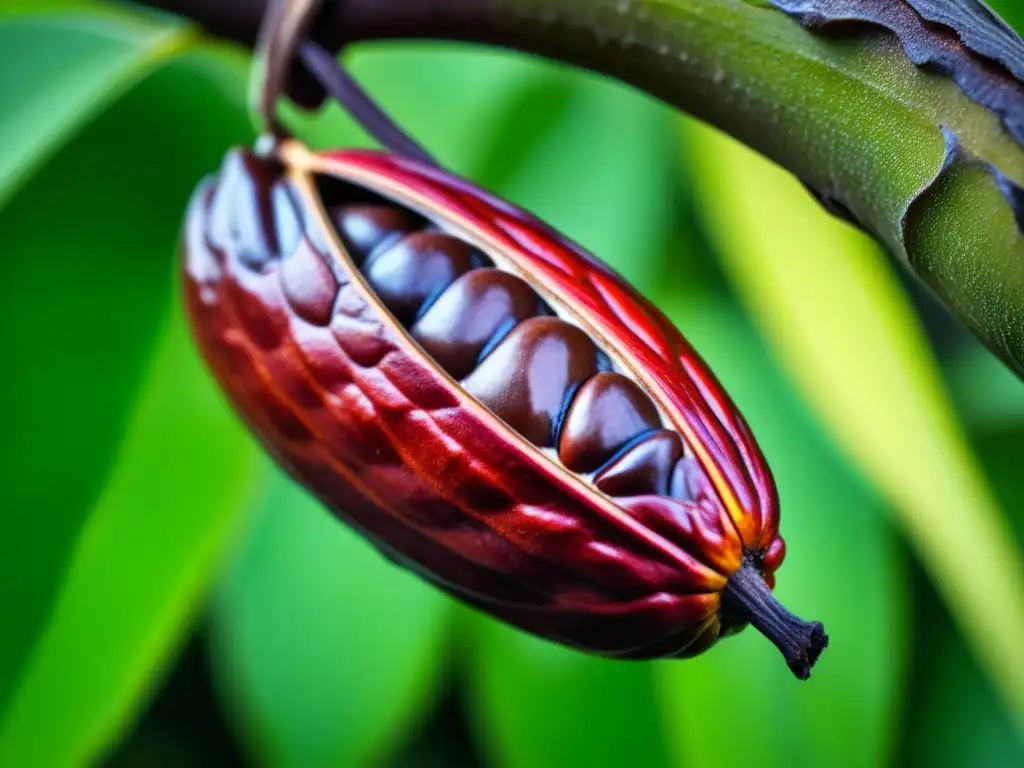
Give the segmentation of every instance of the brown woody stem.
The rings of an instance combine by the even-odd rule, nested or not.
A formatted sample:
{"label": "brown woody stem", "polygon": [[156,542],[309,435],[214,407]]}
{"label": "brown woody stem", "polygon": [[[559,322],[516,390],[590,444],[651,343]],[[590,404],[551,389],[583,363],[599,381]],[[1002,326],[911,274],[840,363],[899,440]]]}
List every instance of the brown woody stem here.
{"label": "brown woody stem", "polygon": [[794,675],[802,680],[808,679],[812,668],[823,650],[828,644],[828,637],[821,622],[806,622],[789,612],[774,596],[755,565],[746,561],[729,579],[723,592],[723,605],[726,610],[741,620],[753,625],[781,651]]}

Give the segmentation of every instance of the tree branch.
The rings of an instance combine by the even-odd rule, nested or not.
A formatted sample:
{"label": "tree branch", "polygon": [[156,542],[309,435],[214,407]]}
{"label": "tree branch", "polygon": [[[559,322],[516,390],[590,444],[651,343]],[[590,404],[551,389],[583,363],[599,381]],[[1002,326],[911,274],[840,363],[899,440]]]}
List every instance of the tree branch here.
{"label": "tree branch", "polygon": [[[839,212],[875,236],[910,267],[1008,365],[1024,377],[1024,253],[1024,149],[1000,124],[1000,117],[934,70],[913,65],[904,48],[908,43],[881,24],[838,25],[828,37],[816,34],[764,0],[328,0],[314,31],[317,41],[331,50],[358,41],[413,38],[473,42],[509,48],[573,64],[622,80],[726,131],[795,173],[833,211]],[[190,17],[211,33],[251,46],[268,0],[140,0],[144,4]],[[981,55],[972,50],[957,51],[965,67]],[[293,94],[308,103],[306,90],[298,79]],[[916,14],[911,0],[904,11]]]}

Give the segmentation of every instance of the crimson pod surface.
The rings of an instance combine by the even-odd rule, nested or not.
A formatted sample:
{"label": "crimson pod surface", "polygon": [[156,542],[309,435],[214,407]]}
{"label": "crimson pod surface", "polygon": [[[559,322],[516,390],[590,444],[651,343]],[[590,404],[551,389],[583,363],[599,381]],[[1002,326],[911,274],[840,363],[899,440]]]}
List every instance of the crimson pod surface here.
{"label": "crimson pod surface", "polygon": [[466,603],[527,631],[585,651],[626,660],[694,656],[752,622],[782,650],[795,674],[805,678],[827,640],[820,624],[799,621],[771,599],[774,575],[784,556],[775,486],[763,455],[731,400],[683,336],[658,310],[602,263],[529,214],[445,171],[398,156],[363,149],[314,154],[296,141],[285,140],[262,152],[230,151],[218,175],[201,183],[190,204],[183,242],[186,294],[194,334],[203,355],[237,411],[276,460],[338,516],[394,560]]}

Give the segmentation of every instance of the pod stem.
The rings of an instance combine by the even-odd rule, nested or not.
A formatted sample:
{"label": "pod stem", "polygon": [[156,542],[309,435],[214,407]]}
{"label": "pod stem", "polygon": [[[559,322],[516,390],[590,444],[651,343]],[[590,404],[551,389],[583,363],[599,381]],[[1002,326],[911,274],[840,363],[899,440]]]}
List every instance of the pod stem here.
{"label": "pod stem", "polygon": [[764,580],[758,568],[751,562],[744,562],[740,569],[730,576],[723,591],[723,607],[737,618],[754,626],[781,651],[789,667],[797,678],[806,681],[812,668],[823,650],[828,644],[828,637],[821,622],[806,622],[791,613],[776,599]]}
{"label": "pod stem", "polygon": [[430,154],[390,118],[384,110],[368,95],[331,52],[312,41],[304,41],[297,46],[298,57],[324,88],[366,131],[391,152],[433,166],[438,165]]}

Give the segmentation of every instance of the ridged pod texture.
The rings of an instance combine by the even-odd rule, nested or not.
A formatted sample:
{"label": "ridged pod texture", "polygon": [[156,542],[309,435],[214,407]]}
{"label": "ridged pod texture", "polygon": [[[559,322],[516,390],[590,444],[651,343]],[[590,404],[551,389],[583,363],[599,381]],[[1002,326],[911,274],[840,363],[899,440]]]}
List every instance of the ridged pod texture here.
{"label": "ridged pod texture", "polygon": [[746,424],[704,363],[660,312],[600,262],[532,216],[438,169],[386,154],[356,150],[317,155],[287,141],[265,156],[234,149],[216,178],[203,182],[190,205],[184,238],[184,274],[194,334],[210,366],[240,415],[289,473],[390,558],[464,601],[513,625],[582,650],[622,658],[688,657],[745,624],[722,605],[722,590],[741,565],[753,565],[770,587],[784,554],[775,490],[769,470]]}

